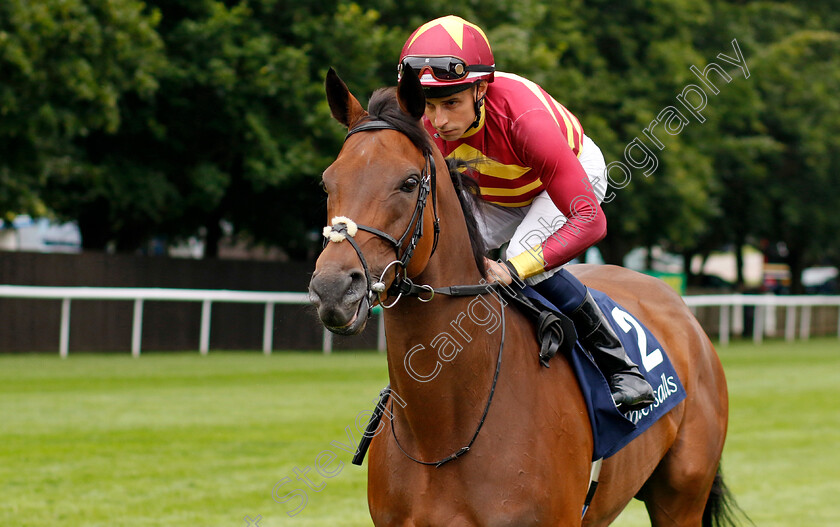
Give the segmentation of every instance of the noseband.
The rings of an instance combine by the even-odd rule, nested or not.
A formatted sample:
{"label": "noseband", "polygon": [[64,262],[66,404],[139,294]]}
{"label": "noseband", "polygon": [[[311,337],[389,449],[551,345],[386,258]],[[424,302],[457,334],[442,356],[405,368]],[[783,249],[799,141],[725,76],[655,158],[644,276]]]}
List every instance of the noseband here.
{"label": "noseband", "polygon": [[[347,217],[339,216],[332,218],[331,225],[324,228],[323,233],[324,237],[331,242],[338,243],[346,239],[357,253],[365,274],[368,296],[368,315],[372,307],[374,296],[378,296],[382,306],[386,308],[393,307],[406,290],[401,285],[408,280],[405,271],[420,239],[423,235],[423,215],[429,195],[431,194],[434,217],[434,237],[431,255],[436,249],[440,232],[439,219],[437,213],[436,186],[436,169],[431,150],[423,152],[425,160],[417,200],[411,219],[402,236],[398,239],[379,229],[356,223]],[[394,247],[396,259],[387,265],[376,282],[372,281],[368,265],[360,248],[354,238],[358,230],[366,231],[389,242]],[[380,130],[392,130],[403,133],[398,127],[384,120],[372,119],[350,130],[345,137],[345,142],[352,135],[360,132]],[[388,291],[388,295],[393,295],[397,298],[388,305],[382,302],[382,293],[387,290],[384,281],[385,273],[395,265],[395,279]],[[435,294],[430,286],[420,286],[428,289],[430,297],[421,300],[428,301]],[[408,242],[404,250],[399,254],[407,238]]]}
{"label": "noseband", "polygon": [[[339,216],[332,218],[331,225],[324,228],[323,235],[330,242],[338,243],[347,240],[356,252],[364,270],[368,294],[368,313],[369,317],[374,297],[378,295],[381,305],[385,308],[393,307],[403,295],[414,296],[425,302],[430,301],[436,293],[452,296],[475,296],[502,289],[498,283],[488,283],[482,279],[481,283],[472,285],[456,285],[434,288],[429,285],[416,285],[404,274],[419,240],[423,234],[423,215],[428,197],[431,193],[434,216],[434,238],[431,255],[437,246],[440,231],[436,200],[436,173],[434,160],[430,151],[424,151],[425,166],[421,175],[421,183],[415,208],[410,221],[403,235],[398,239],[378,229],[357,223],[347,217]],[[431,462],[418,459],[407,452],[398,441],[392,418],[391,427],[395,443],[406,457],[419,464],[439,467],[468,453],[483,426],[493,399],[500,371],[505,339],[505,303],[501,300],[501,325],[502,329],[496,366],[489,394],[482,415],[474,433],[468,444],[445,458]],[[388,241],[394,247],[396,259],[386,266],[377,282],[372,282],[368,265],[360,248],[354,237],[360,229]],[[404,133],[395,126],[384,120],[374,119],[365,122],[349,131],[344,140],[357,132],[380,130],[393,130]],[[377,429],[387,400],[386,394],[368,424],[368,431]],[[353,462],[360,465],[372,437],[365,433]],[[396,266],[394,280],[389,289],[384,282],[385,275],[391,266]],[[388,306],[382,301],[382,293],[387,290],[389,295],[397,297]],[[408,243],[404,251],[399,253],[407,238]],[[390,394],[389,387],[384,393]]]}

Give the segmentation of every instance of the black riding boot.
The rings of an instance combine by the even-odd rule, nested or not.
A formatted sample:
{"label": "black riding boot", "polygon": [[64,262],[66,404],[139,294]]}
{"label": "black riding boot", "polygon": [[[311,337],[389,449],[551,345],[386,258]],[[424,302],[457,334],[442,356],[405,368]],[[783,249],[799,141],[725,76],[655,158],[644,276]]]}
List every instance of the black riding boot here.
{"label": "black riding boot", "polygon": [[584,300],[574,311],[570,317],[578,330],[581,341],[590,353],[596,364],[608,380],[615,404],[622,413],[642,409],[655,401],[652,388],[626,353],[610,323],[588,291]]}

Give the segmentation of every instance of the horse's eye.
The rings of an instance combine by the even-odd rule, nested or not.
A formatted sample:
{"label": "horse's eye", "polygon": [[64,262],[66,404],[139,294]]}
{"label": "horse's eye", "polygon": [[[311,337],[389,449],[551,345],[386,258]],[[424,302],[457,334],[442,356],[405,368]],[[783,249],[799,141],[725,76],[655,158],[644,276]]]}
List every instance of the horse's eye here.
{"label": "horse's eye", "polygon": [[419,180],[415,176],[411,176],[404,181],[400,189],[402,191],[408,193],[412,192],[416,189],[419,184]]}

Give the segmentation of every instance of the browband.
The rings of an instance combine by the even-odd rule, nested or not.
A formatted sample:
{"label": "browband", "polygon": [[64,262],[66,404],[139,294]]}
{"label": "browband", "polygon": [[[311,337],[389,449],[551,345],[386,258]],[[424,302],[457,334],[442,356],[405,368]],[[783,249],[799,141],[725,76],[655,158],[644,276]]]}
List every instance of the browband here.
{"label": "browband", "polygon": [[383,120],[373,119],[375,120],[370,120],[363,123],[349,131],[346,135],[345,140],[352,135],[358,132],[389,129],[391,130],[400,131],[395,126]]}

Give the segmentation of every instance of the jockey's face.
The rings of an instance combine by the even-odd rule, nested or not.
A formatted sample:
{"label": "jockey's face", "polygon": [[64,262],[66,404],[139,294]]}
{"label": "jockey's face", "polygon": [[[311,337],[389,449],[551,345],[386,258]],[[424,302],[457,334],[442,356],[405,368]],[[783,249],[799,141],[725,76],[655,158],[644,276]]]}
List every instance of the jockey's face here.
{"label": "jockey's face", "polygon": [[426,99],[425,115],[432,124],[440,138],[447,141],[453,141],[459,139],[468,129],[476,119],[475,107],[474,103],[487,92],[487,83],[483,81],[477,87],[473,86],[465,90],[446,97]]}

